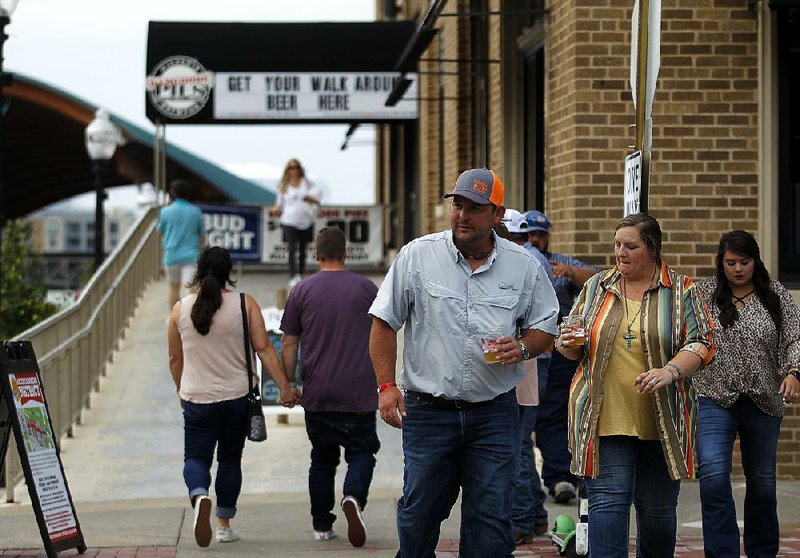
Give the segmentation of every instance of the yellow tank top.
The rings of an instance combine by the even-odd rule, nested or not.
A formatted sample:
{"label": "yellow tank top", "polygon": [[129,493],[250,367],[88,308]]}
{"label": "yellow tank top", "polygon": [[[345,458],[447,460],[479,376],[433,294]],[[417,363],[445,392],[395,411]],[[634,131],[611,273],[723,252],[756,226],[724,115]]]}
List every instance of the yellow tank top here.
{"label": "yellow tank top", "polygon": [[[644,440],[658,440],[659,437],[650,395],[640,394],[633,382],[639,374],[645,371],[644,356],[638,317],[630,328],[636,338],[631,341],[631,349],[627,348],[628,341],[624,338],[629,330],[624,315],[616,333],[613,346],[604,378],[603,397],[600,412],[598,435],[603,436],[621,435],[637,437]],[[628,314],[632,316],[636,315],[642,303],[628,300]]]}

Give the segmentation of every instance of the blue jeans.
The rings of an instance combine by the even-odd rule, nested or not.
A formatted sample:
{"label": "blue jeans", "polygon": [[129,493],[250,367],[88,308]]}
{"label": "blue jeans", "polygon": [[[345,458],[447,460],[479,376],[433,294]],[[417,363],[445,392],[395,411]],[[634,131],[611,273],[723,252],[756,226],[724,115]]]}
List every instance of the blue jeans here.
{"label": "blue jeans", "polygon": [[[543,505],[546,498],[538,471],[535,465],[534,445],[532,438],[532,434],[536,426],[538,407],[519,405],[519,428],[521,443],[519,459],[516,469],[513,486],[512,507],[512,525],[516,532],[527,534],[534,534],[534,525],[547,524],[548,520],[547,512]],[[548,371],[550,359],[538,359],[537,364],[538,391],[540,402],[544,397],[547,386]]]}
{"label": "blue jeans", "polygon": [[331,513],[335,504],[335,481],[336,469],[340,461],[340,447],[344,447],[344,458],[348,465],[343,488],[343,495],[355,497],[362,510],[366,505],[368,494],[380,445],[376,431],[376,413],[320,412],[305,411],[306,430],[312,446],[311,453],[311,462],[308,480],[313,528],[317,531],[329,531],[337,517]]}
{"label": "blue jeans", "polygon": [[680,481],[674,481],[670,478],[660,441],[641,440],[631,436],[604,436],[599,439],[599,475],[596,479],[585,478],[589,501],[589,545],[591,555],[606,558],[627,558],[631,503],[635,506],[637,523],[637,557],[650,558],[673,558],[677,531],[677,509]]}
{"label": "blue jeans", "polygon": [[398,502],[397,523],[400,547],[396,558],[434,558],[442,521],[448,517],[461,489],[462,493],[460,547],[460,558],[508,558],[515,549],[511,525],[511,487],[515,457],[519,446],[513,433],[517,431],[518,409],[516,394],[512,390],[480,406],[453,410],[440,408],[409,393],[405,395],[406,416],[403,421],[404,479],[403,493]]}
{"label": "blue jeans", "polygon": [[781,418],[765,414],[748,396],[741,396],[730,408],[724,408],[708,397],[699,397],[699,413],[697,446],[705,555],[709,557],[740,556],[739,532],[730,479],[733,447],[737,432],[740,438],[741,458],[746,481],[746,491],[744,507],[744,550],[749,558],[775,557],[779,548],[779,524],[777,514],[776,481],[776,454]]}
{"label": "blue jeans", "polygon": [[540,402],[536,424],[536,443],[543,457],[542,480],[552,495],[557,482],[565,481],[577,486],[577,479],[570,471],[571,454],[568,445],[568,402],[570,385],[578,363],[568,359],[556,351],[553,351],[547,381],[547,390]]}
{"label": "blue jeans", "polygon": [[216,516],[222,518],[233,518],[236,513],[236,505],[241,490],[242,480],[241,460],[245,441],[246,427],[246,397],[208,404],[200,404],[187,401],[184,405],[184,435],[185,443],[183,475],[192,503],[196,495],[208,495],[211,482],[211,469],[214,451],[216,446],[218,467],[215,482],[215,490],[217,499]]}

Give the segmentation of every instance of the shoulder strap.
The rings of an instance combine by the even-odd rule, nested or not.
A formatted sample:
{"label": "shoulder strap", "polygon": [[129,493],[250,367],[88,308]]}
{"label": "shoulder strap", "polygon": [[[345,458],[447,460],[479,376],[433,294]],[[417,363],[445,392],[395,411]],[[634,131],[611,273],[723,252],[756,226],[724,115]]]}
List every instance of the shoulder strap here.
{"label": "shoulder strap", "polygon": [[248,321],[245,302],[245,294],[240,292],[240,297],[242,320],[244,335],[244,348],[246,357],[249,391],[253,392],[254,387],[253,382],[253,374],[251,356],[252,349],[251,346]]}

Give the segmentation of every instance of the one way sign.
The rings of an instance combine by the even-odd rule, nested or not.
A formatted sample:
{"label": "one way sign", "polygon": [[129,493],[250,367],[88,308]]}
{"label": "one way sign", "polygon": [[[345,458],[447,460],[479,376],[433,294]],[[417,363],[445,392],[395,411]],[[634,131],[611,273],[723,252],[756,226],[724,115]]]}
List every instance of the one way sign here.
{"label": "one way sign", "polygon": [[625,158],[624,185],[624,208],[623,217],[640,212],[641,185],[642,169],[642,151],[637,151]]}

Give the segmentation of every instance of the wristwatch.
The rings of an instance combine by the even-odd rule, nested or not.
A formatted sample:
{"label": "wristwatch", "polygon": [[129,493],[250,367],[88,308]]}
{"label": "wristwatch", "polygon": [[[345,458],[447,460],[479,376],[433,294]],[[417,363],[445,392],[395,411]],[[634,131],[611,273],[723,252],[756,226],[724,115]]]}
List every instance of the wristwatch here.
{"label": "wristwatch", "polygon": [[800,370],[796,369],[791,369],[788,371],[788,375],[790,375],[800,382]]}
{"label": "wristwatch", "polygon": [[520,347],[522,355],[522,360],[526,360],[526,361],[531,359],[531,355],[528,349],[524,343],[520,340],[518,340]]}

